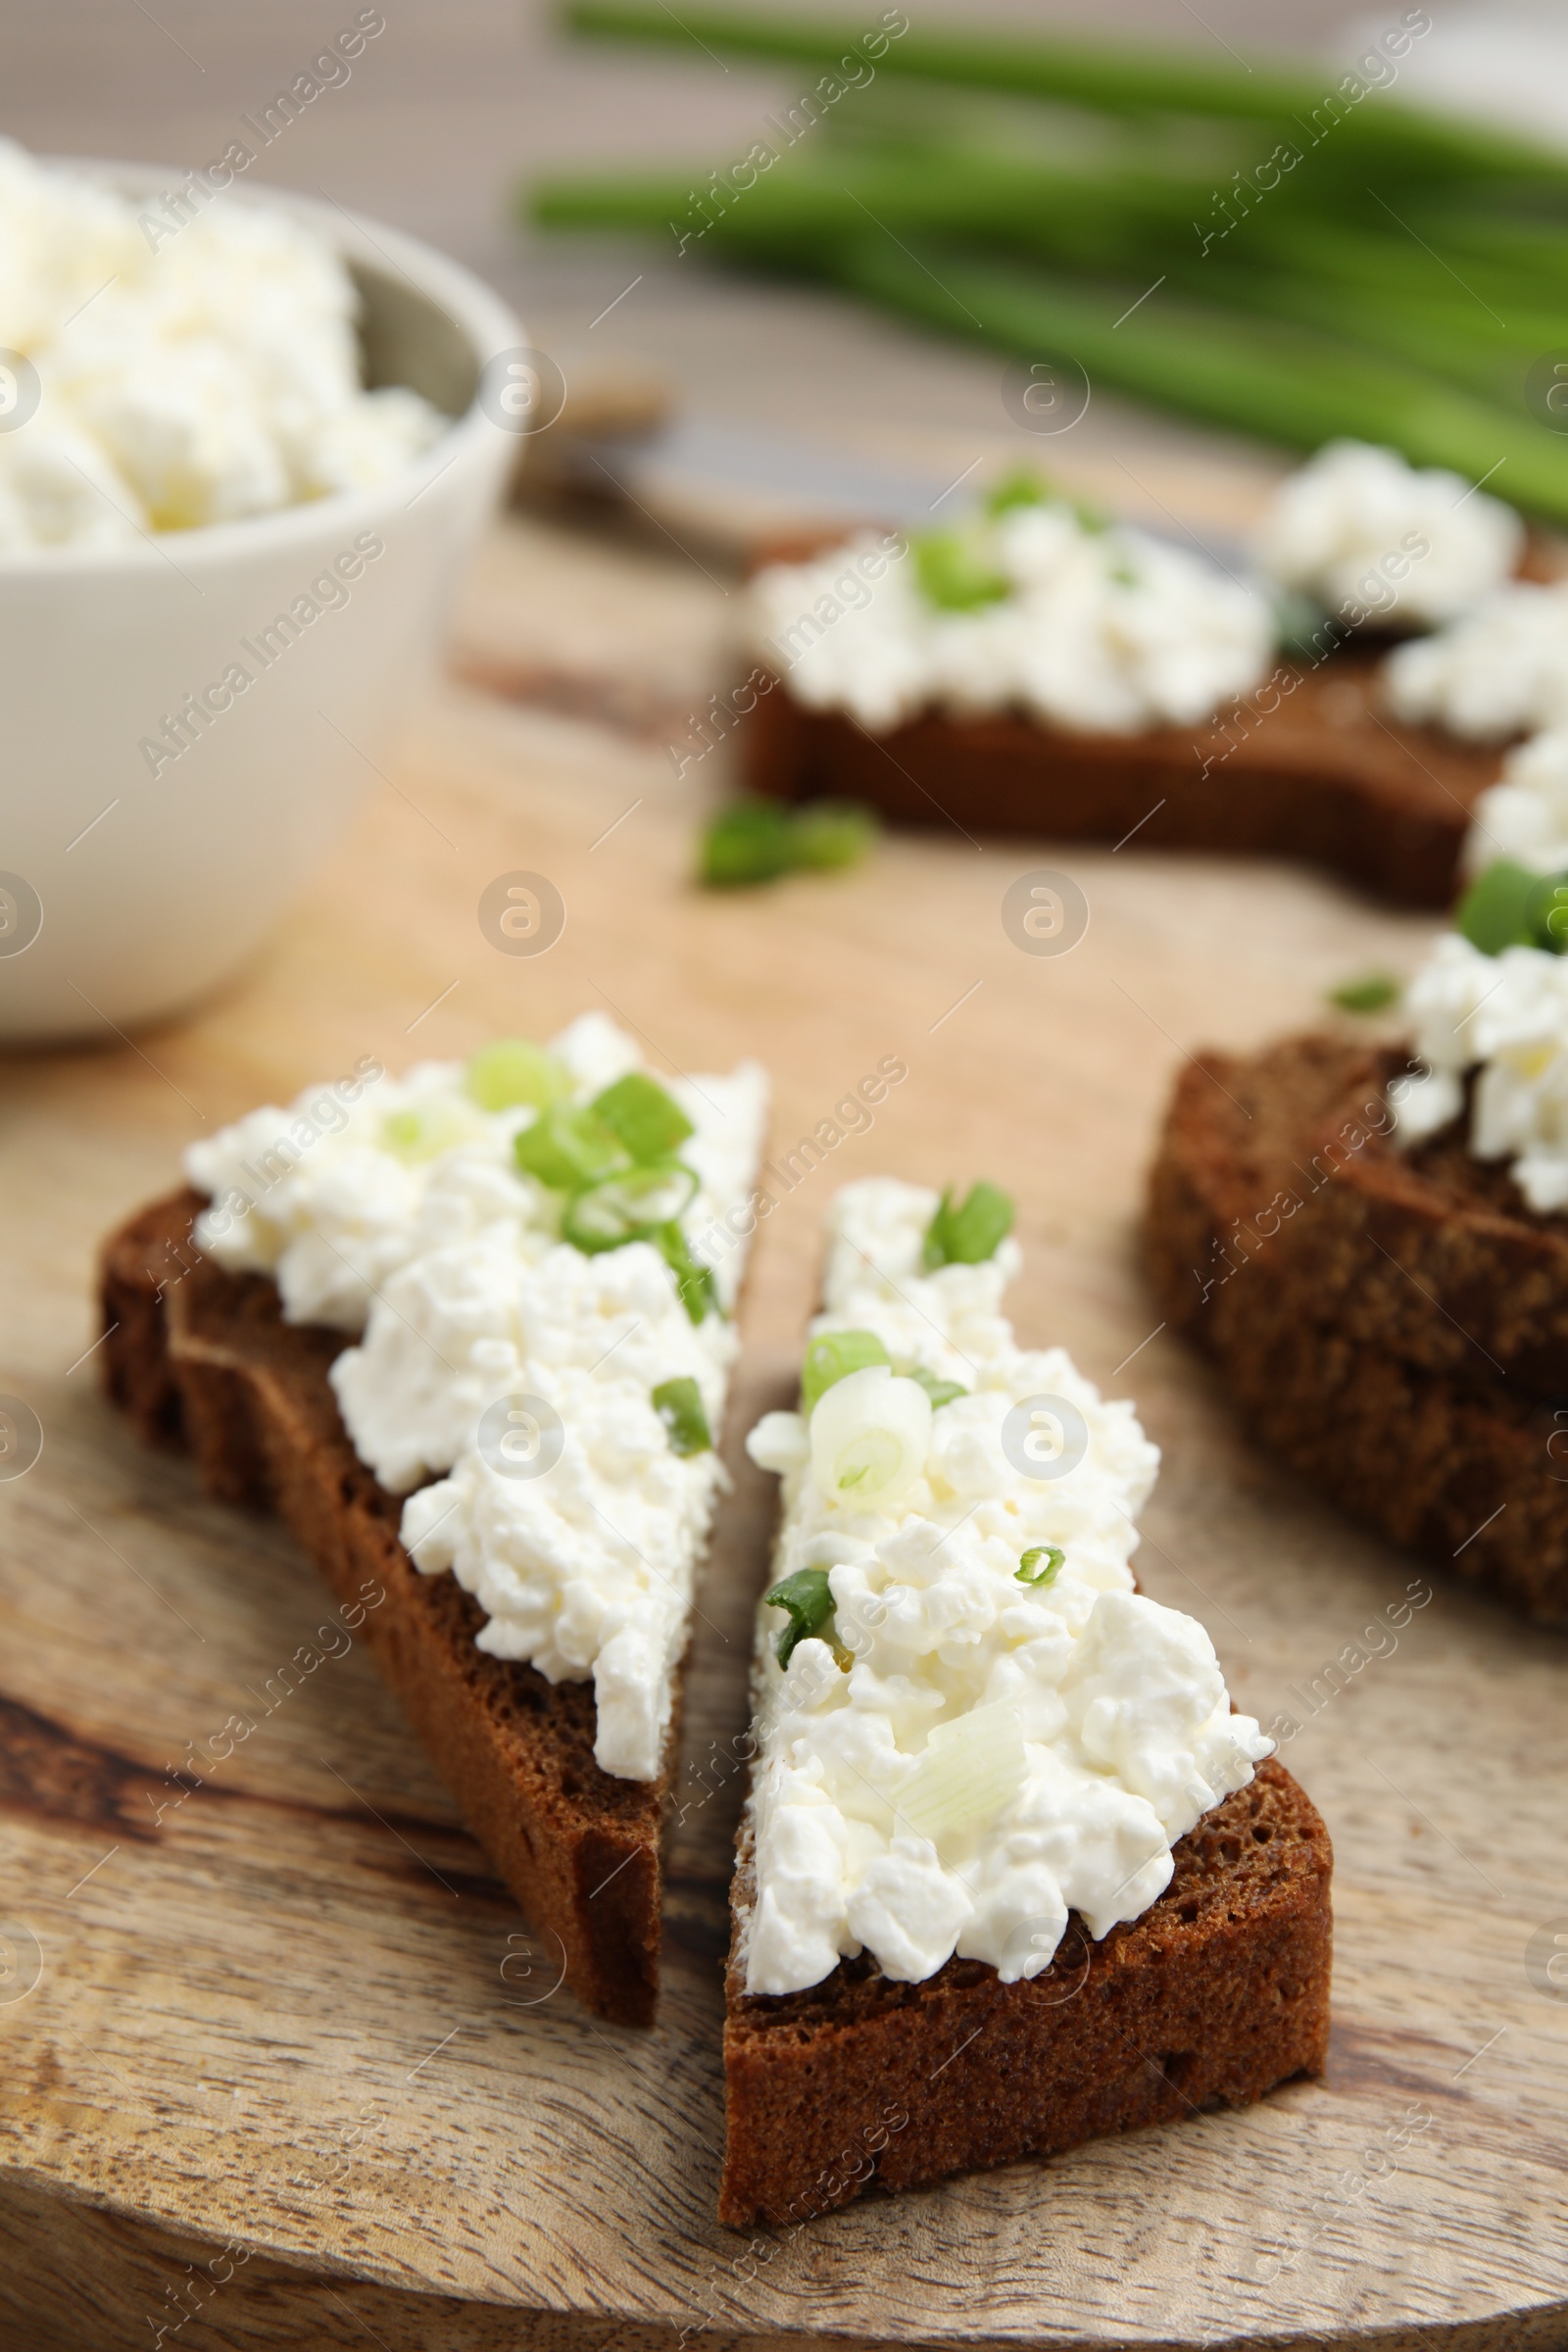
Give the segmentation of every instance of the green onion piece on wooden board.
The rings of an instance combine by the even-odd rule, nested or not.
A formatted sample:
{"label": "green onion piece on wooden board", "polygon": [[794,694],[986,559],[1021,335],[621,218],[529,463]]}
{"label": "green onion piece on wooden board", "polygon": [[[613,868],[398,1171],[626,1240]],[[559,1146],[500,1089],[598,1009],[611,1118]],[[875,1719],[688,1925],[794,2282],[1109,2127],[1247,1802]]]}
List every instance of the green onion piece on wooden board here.
{"label": "green onion piece on wooden board", "polygon": [[795,870],[840,870],[858,863],[872,848],[880,828],[875,813],[855,804],[823,800],[793,808],[779,802],[746,798],[721,808],[702,829],[697,879],[709,888],[734,888],[763,883]]}
{"label": "green onion piece on wooden board", "polygon": [[1376,1014],[1398,1002],[1402,994],[1401,984],[1390,974],[1372,971],[1342,983],[1327,991],[1328,1001],[1341,1010],[1359,1015]]}
{"label": "green onion piece on wooden board", "polygon": [[742,800],[720,810],[703,829],[699,860],[699,880],[710,888],[739,887],[768,881],[794,869],[797,862],[793,814],[784,804],[761,800]]}

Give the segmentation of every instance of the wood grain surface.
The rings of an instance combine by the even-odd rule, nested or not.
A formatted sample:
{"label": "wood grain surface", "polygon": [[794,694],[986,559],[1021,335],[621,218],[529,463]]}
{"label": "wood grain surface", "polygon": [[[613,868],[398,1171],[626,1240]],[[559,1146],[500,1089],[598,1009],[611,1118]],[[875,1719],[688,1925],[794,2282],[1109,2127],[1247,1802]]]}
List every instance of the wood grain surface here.
{"label": "wood grain surface", "polygon": [[[1184,1052],[1315,1021],[1324,986],[1374,963],[1409,969],[1432,928],[1278,866],[933,836],[891,838],[863,871],[715,898],[689,886],[693,829],[724,754],[674,776],[661,713],[707,691],[729,612],[726,588],[654,557],[511,523],[485,555],[463,644],[515,655],[513,702],[455,686],[422,712],[336,862],[240,983],[186,1022],[128,1042],[7,1062],[0,1102],[0,1387],[40,1416],[42,1458],[0,1490],[0,1909],[9,1922],[0,2016],[0,2340],[17,2348],[236,2345],[529,2346],[542,2352],[869,2344],[1549,2346],[1568,2336],[1561,2215],[1568,2152],[1568,2006],[1544,1969],[1567,1926],[1565,1645],[1357,1533],[1245,1446],[1207,1372],[1159,1330],[1136,1269],[1134,1227],[1153,1125]],[[1027,1263],[1012,1308],[1030,1342],[1061,1342],[1109,1393],[1131,1396],[1166,1457],[1137,1567],[1150,1592],[1204,1618],[1242,1707],[1297,1724],[1282,1752],[1328,1818],[1338,1853],[1336,2027],[1329,2077],[1264,2102],[745,2240],[718,2229],[720,1968],[749,1615],[764,1567],[773,1486],[745,1464],[737,1435],[789,1389],[832,1186],[879,1170],[935,1182],[986,1173],[1015,1192]],[[585,1006],[604,1006],[687,1071],[761,1054],[776,1080],[775,1145],[789,1149],[887,1054],[909,1064],[872,1127],[834,1146],[760,1230],[727,1448],[736,1483],[699,1600],[660,2024],[648,2034],[600,2026],[560,1989],[314,1575],[274,1526],[206,1500],[185,1462],[145,1453],[96,1392],[90,1280],[98,1237],[173,1179],[186,1141],[356,1059],[461,1054],[499,1029],[547,1033]],[[537,959],[498,955],[475,919],[485,884],[516,867],[548,873],[569,909],[564,938]],[[1007,886],[1039,865],[1067,867],[1089,901],[1089,932],[1069,955],[1021,954],[1001,920]],[[258,1728],[225,1761],[182,1773],[237,1712]]]}

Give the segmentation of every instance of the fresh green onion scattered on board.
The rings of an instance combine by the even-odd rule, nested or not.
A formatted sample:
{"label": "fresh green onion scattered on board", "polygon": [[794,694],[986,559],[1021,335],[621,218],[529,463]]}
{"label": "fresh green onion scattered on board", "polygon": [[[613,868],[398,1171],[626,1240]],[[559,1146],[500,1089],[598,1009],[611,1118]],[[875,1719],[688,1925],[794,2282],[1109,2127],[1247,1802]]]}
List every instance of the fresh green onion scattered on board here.
{"label": "fresh green onion scattered on board", "polygon": [[1339,984],[1327,992],[1328,1002],[1340,1009],[1353,1014],[1371,1015],[1382,1011],[1398,1002],[1402,994],[1401,983],[1385,972],[1370,972]]}
{"label": "fresh green onion scattered on board", "polygon": [[[1068,362],[1101,384],[1221,425],[1309,450],[1340,434],[1393,446],[1416,464],[1447,466],[1545,519],[1568,523],[1568,447],[1533,379],[1568,337],[1568,155],[1515,133],[1409,102],[1396,87],[1400,61],[1432,28],[1422,10],[1396,16],[1356,68],[1211,59],[1203,53],[916,24],[901,9],[859,20],[713,7],[669,11],[661,0],[573,0],[564,22],[579,33],[686,49],[694,65],[721,57],[781,61],[799,70],[800,100],[772,119],[748,164],[545,179],[528,192],[531,218],[553,227],[643,232],[723,262],[830,282],[944,331],[970,335],[1029,362]],[[981,599],[984,581],[953,575],[954,610]]]}
{"label": "fresh green onion scattered on board", "polygon": [[791,871],[842,869],[859,861],[872,848],[880,827],[874,813],[853,804],[823,800],[795,808],[762,799],[742,799],[721,809],[703,829],[699,860],[699,880],[708,887],[726,888],[760,884]]}

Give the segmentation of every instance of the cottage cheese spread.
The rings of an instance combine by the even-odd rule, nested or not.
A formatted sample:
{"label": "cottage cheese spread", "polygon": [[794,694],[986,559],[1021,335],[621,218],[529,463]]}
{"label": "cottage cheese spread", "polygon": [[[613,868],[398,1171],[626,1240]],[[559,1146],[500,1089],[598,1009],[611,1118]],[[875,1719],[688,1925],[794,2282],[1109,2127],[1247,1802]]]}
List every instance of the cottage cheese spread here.
{"label": "cottage cheese spread", "polygon": [[1396,1105],[1396,1135],[1405,1145],[1420,1141],[1457,1117],[1463,1105],[1463,1077],[1476,1069],[1469,1147],[1479,1159],[1510,1159],[1512,1174],[1532,1208],[1545,1214],[1568,1208],[1568,959],[1542,949],[1513,945],[1491,956],[1457,934],[1446,934],[1405,994],[1416,1054],[1429,1069],[1405,1088]]}
{"label": "cottage cheese spread", "polygon": [[[290,1320],[327,1320],[365,1336],[334,1362],[330,1375],[355,1449],[391,1493],[406,1493],[436,1471],[451,1474],[410,1497],[401,1533],[418,1568],[452,1570],[487,1612],[477,1644],[494,1655],[532,1662],[550,1681],[593,1679],[597,1705],[596,1757],[606,1772],[638,1780],[658,1777],[671,1709],[673,1674],[686,1642],[692,1588],[722,1472],[712,1449],[677,1453],[651,1393],[673,1379],[694,1381],[710,1430],[717,1431],[736,1343],[733,1323],[714,1313],[693,1324],[663,1255],[641,1240],[591,1256],[559,1238],[561,1200],[515,1165],[513,1140],[540,1114],[521,1106],[487,1113],[465,1091],[462,1065],[430,1063],[393,1081],[378,1071],[351,1103],[337,1087],[302,1096],[291,1112],[264,1109],[187,1154],[191,1180],[216,1195],[196,1237],[219,1263],[274,1275]],[[680,1222],[700,1257],[703,1235],[748,1200],[761,1148],[767,1090],[760,1068],[748,1063],[727,1077],[660,1081],[695,1127],[680,1155],[699,1181]],[[510,1476],[503,1455],[476,1443],[481,1414],[517,1395],[541,1401],[560,1425],[560,1456],[541,1475]],[[552,1043],[584,1102],[642,1063],[635,1045],[600,1014],[587,1014]],[[745,1253],[735,1245],[712,1270],[720,1303],[732,1305]],[[297,1134],[296,1159],[263,1189],[269,1153]]]}
{"label": "cottage cheese spread", "polygon": [[843,709],[875,732],[889,730],[932,705],[965,715],[1016,708],[1047,723],[1071,730],[1130,733],[1166,723],[1195,724],[1257,682],[1271,659],[1276,627],[1268,600],[1191,556],[1128,527],[1087,528],[1067,503],[1015,506],[994,520],[988,544],[1007,593],[971,611],[943,610],[923,596],[907,557],[870,581],[864,573],[885,562],[878,540],[861,540],[806,564],[769,567],[754,582],[753,630],[758,652],[787,678],[789,693],[812,709]]}
{"label": "cottage cheese spread", "polygon": [[357,296],[346,269],[324,241],[281,210],[220,198],[166,240],[148,238],[133,204],[81,172],[37,164],[11,142],[0,142],[0,347],[24,355],[41,386],[35,415],[0,437],[0,550],[136,543],[144,533],[227,521],[385,479],[436,440],[446,421],[412,390],[361,388],[355,333]]}
{"label": "cottage cheese spread", "polygon": [[1428,625],[1451,620],[1486,599],[1511,575],[1524,546],[1524,525],[1514,511],[1444,468],[1415,469],[1392,450],[1350,441],[1331,442],[1279,488],[1264,526],[1259,551],[1264,566],[1284,585],[1310,595],[1330,612]]}
{"label": "cottage cheese spread", "polygon": [[[921,1273],[921,1244],[937,1196],[904,1183],[872,1180],[839,1194],[820,1331],[872,1331],[895,1360],[965,1385],[968,1394],[926,1413],[924,1466],[910,1488],[879,1514],[827,1493],[813,1465],[823,1409],[851,1383],[828,1389],[811,1415],[768,1414],[748,1441],[754,1459],[785,1476],[777,1574],[827,1566],[846,1671],[826,1638],[801,1639],[783,1670],[774,1653],[784,1612],[763,1606],[759,1640],[758,1756],[751,1805],[757,1875],[744,1944],[748,1991],[780,1994],[820,1983],[844,1956],[869,1949],[889,1977],[919,1982],[956,1953],[990,1962],[1008,1983],[1048,1967],[1073,1909],[1096,1937],[1145,1910],[1170,1880],[1172,1846],[1271,1749],[1252,1718],[1233,1715],[1208,1635],[1195,1620],[1135,1593],[1128,1561],[1158,1460],[1127,1403],[1103,1401],[1061,1350],[1019,1349],[999,1304],[1018,1252],[1005,1241],[990,1262]],[[1044,1396],[1082,1417],[1088,1451],[1067,1476],[1024,1477],[1003,1451],[1002,1425],[1012,1406]],[[924,1392],[886,1369],[852,1373],[851,1382],[885,1383],[879,1411],[915,1422]],[[1018,1582],[1022,1554],[1049,1544],[1066,1554],[1053,1583]]]}
{"label": "cottage cheese spread", "polygon": [[[301,1094],[289,1109],[266,1105],[186,1152],[186,1174],[213,1201],[195,1225],[197,1245],[226,1270],[271,1274],[279,1287],[286,1320],[362,1331],[373,1297],[397,1269],[433,1247],[469,1240],[497,1221],[533,1217],[545,1247],[544,1197],[514,1166],[513,1139],[535,1115],[525,1107],[485,1114],[466,1094],[461,1063],[423,1062],[397,1079],[364,1056],[351,1077]],[[642,1063],[638,1048],[603,1014],[582,1015],[550,1048],[570,1069],[584,1100]],[[405,1115],[414,1119],[426,1144],[398,1150],[389,1138]]]}
{"label": "cottage cheese spread", "polygon": [[1568,724],[1568,584],[1550,587],[1517,582],[1500,588],[1448,629],[1396,648],[1383,667],[1387,700],[1398,717],[1437,724],[1463,738],[1490,742]]}
{"label": "cottage cheese spread", "polygon": [[1499,782],[1477,797],[1462,858],[1467,871],[1475,872],[1500,857],[1546,875],[1568,869],[1568,729],[1558,729],[1535,737],[1513,749],[1505,758]]}

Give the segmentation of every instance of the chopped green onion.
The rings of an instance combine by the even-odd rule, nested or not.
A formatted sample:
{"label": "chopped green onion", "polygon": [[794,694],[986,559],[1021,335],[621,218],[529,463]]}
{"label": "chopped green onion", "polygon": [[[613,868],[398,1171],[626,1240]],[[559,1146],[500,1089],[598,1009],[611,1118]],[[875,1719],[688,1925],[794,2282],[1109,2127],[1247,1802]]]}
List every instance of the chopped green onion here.
{"label": "chopped green onion", "polygon": [[[1012,26],[977,27],[958,15],[928,28],[906,29],[886,58],[888,74],[1089,106],[1142,120],[1143,143],[1149,144],[1153,123],[1175,112],[1292,125],[1324,105],[1325,74],[1311,63],[1220,63],[1187,44],[1084,40],[1076,31],[1019,34]],[[793,61],[829,74],[841,70],[847,31],[842,18],[709,6],[672,12],[660,0],[568,0],[564,20],[573,30],[660,44],[699,41],[711,52]],[[1560,186],[1564,168],[1560,156],[1537,140],[1404,102],[1352,115],[1336,100],[1336,125],[1361,158],[1419,163],[1438,172],[1518,177],[1536,173]]]}
{"label": "chopped green onion", "polygon": [[882,1365],[867,1365],[836,1382],[822,1395],[808,1418],[812,1471],[817,1490],[831,1500],[881,1515],[895,1515],[923,1475],[931,1432],[932,1408],[924,1390]]}
{"label": "chopped green onion", "polygon": [[617,1135],[598,1116],[594,1107],[557,1104],[541,1112],[538,1119],[514,1138],[514,1152],[518,1167],[554,1190],[576,1191],[627,1170],[633,1161]]}
{"label": "chopped green onion", "polygon": [[1340,624],[1331,620],[1321,604],[1298,591],[1275,586],[1269,592],[1273,608],[1277,650],[1287,658],[1320,662],[1341,633]]}
{"label": "chopped green onion", "polygon": [[943,611],[971,612],[1007,598],[1011,584],[974,534],[957,528],[910,533],[909,542],[918,588],[928,603]]}
{"label": "chopped green onion", "polygon": [[642,1072],[631,1072],[596,1096],[591,1106],[597,1117],[616,1136],[635,1161],[643,1166],[667,1159],[694,1132],[693,1123],[659,1083]]}
{"label": "chopped green onion", "polygon": [[633,1240],[651,1238],[655,1230],[674,1223],[694,1198],[698,1183],[692,1171],[677,1161],[662,1166],[636,1168],[575,1193],[566,1206],[562,1223],[563,1237],[588,1255],[609,1250]]}
{"label": "chopped green onion", "polygon": [[679,1456],[687,1457],[711,1448],[712,1440],[698,1384],[692,1377],[678,1377],[661,1384],[651,1392],[651,1401],[665,1426],[671,1450]]}
{"label": "chopped green onion", "polygon": [[904,1377],[911,1379],[925,1391],[935,1411],[969,1393],[962,1384],[943,1379],[918,1364],[901,1363],[894,1368]]}
{"label": "chopped green onion", "polygon": [[[986,34],[958,24],[933,31],[909,27],[887,52],[877,89],[848,98],[824,135],[784,159],[738,205],[720,177],[699,207],[688,173],[554,182],[537,191],[534,216],[558,225],[697,230],[713,256],[819,277],[949,331],[971,331],[1035,362],[1067,357],[1090,378],[1215,421],[1313,449],[1340,433],[1398,447],[1415,463],[1448,465],[1477,481],[1505,458],[1509,499],[1559,520],[1568,515],[1568,448],[1538,414],[1531,365],[1552,347],[1551,305],[1568,275],[1561,199],[1568,172],[1561,151],[1399,98],[1374,97],[1304,70],[1059,39]],[[710,4],[673,13],[659,0],[566,0],[576,28],[634,39],[699,41],[709,52],[790,59],[842,74],[845,28],[829,20]],[[1437,287],[1410,256],[1409,240],[1464,271]],[[1375,191],[1392,182],[1403,191],[1397,222]],[[1029,97],[1052,107],[1022,128]],[[1000,92],[995,108],[968,93]]]}
{"label": "chopped green onion", "polygon": [[858,863],[870,852],[879,831],[879,821],[873,812],[853,803],[824,800],[805,805],[792,820],[795,860],[801,867],[812,870],[840,870]]}
{"label": "chopped green onion", "polygon": [[785,1609],[790,1621],[777,1638],[775,1652],[781,1667],[787,1667],[795,1649],[802,1641],[815,1636],[831,1642],[834,1606],[827,1568],[814,1567],[799,1570],[771,1589],[764,1596],[764,1605]]}
{"label": "chopped green onion", "polygon": [[794,870],[840,870],[858,862],[873,846],[881,825],[873,811],[852,803],[821,799],[795,809],[767,800],[748,799],[730,804],[710,819],[703,831],[698,879],[707,887],[735,887],[767,882]]}
{"label": "chopped green onion", "polygon": [[699,864],[699,880],[708,887],[731,887],[772,880],[797,865],[794,814],[782,804],[763,800],[742,800],[722,809],[708,823],[703,834]]}
{"label": "chopped green onion", "polygon": [[1530,904],[1529,912],[1532,942],[1558,955],[1568,949],[1568,875],[1543,878]]}
{"label": "chopped green onion", "polygon": [[1034,1546],[1024,1551],[1014,1575],[1014,1580],[1034,1589],[1045,1589],[1053,1585],[1065,1561],[1065,1552],[1056,1545]]}
{"label": "chopped green onion", "polygon": [[803,1363],[801,1387],[803,1407],[808,1415],[823,1393],[849,1374],[871,1365],[888,1365],[891,1359],[881,1340],[869,1331],[854,1330],[819,1335],[808,1344]]}
{"label": "chopped green onion", "polygon": [[554,1055],[531,1041],[520,1038],[497,1040],[475,1052],[465,1067],[464,1084],[466,1092],[485,1111],[497,1111],[519,1104],[543,1109],[570,1094],[573,1083],[571,1072]]}
{"label": "chopped green onion", "polygon": [[[1414,465],[1447,466],[1479,480],[1500,456],[1507,461],[1512,501],[1552,520],[1568,520],[1568,451],[1526,411],[1470,394],[1452,383],[1342,337],[1188,301],[1166,290],[1128,318],[1129,279],[1114,283],[1060,274],[943,240],[901,246],[869,234],[840,242],[824,236],[811,257],[799,247],[800,260],[843,285],[952,332],[973,331],[1005,348],[1042,357],[1067,355],[1095,380],[1199,417],[1314,450],[1339,434],[1394,445]],[[985,326],[966,329],[965,313]]]}
{"label": "chopped green onion", "polygon": [[961,1206],[955,1204],[953,1188],[947,1189],[924,1239],[923,1263],[928,1271],[950,1263],[981,1263],[991,1258],[1012,1225],[1014,1212],[1011,1198],[983,1180],[973,1186]]}
{"label": "chopped green onion", "polygon": [[1024,1781],[1027,1763],[1017,1708],[1004,1702],[995,1702],[934,1728],[914,1770],[895,1800],[895,1825],[936,1841],[952,1832],[968,1828],[994,1815],[1016,1795]]}
{"label": "chopped green onion", "polygon": [[1048,482],[1027,467],[1019,467],[1003,477],[986,492],[982,503],[986,514],[994,517],[1017,508],[1037,506],[1053,502],[1057,495]]}
{"label": "chopped green onion", "polygon": [[1454,928],[1483,953],[1495,956],[1511,944],[1535,944],[1530,909],[1542,884],[1540,876],[1506,858],[1489,865],[1468,888],[1454,912]]}
{"label": "chopped green onion", "polygon": [[868,1494],[880,1494],[901,1473],[906,1454],[897,1434],[875,1426],[860,1430],[836,1458],[834,1493],[854,1496],[862,1490]]}
{"label": "chopped green onion", "polygon": [[674,1222],[659,1226],[641,1237],[650,1240],[659,1249],[675,1276],[677,1293],[691,1322],[700,1325],[709,1313],[718,1311],[717,1288],[711,1268],[692,1256],[685,1233],[680,1225]]}
{"label": "chopped green onion", "polygon": [[1392,976],[1382,972],[1371,972],[1340,984],[1327,992],[1328,1002],[1346,1012],[1370,1015],[1382,1011],[1398,1001],[1402,993],[1401,984]]}
{"label": "chopped green onion", "polygon": [[460,1144],[473,1140],[479,1130],[477,1119],[458,1104],[437,1101],[425,1105],[408,1106],[388,1112],[381,1123],[382,1148],[408,1163],[425,1162]]}

